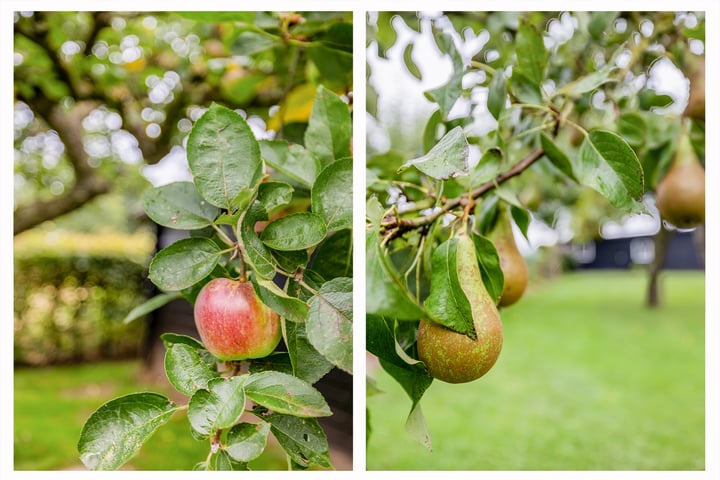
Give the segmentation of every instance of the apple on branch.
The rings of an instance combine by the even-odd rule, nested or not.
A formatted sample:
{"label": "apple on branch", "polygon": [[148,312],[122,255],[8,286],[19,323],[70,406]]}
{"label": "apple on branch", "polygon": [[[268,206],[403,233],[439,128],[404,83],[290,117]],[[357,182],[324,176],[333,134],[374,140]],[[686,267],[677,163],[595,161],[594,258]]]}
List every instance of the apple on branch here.
{"label": "apple on branch", "polygon": [[221,360],[227,361],[262,358],[270,354],[279,343],[281,336],[280,320],[277,314],[262,303],[255,293],[251,283],[223,278],[217,278],[205,285],[199,293],[194,306],[194,318],[201,339],[208,351]]}

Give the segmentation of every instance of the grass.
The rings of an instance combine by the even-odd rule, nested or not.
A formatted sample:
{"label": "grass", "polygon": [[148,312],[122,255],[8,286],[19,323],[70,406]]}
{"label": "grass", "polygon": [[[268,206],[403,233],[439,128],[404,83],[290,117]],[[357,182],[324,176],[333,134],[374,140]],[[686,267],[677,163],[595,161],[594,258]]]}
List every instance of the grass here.
{"label": "grass", "polygon": [[643,272],[572,273],[539,287],[519,303],[503,311],[504,347],[498,362],[486,376],[470,384],[452,385],[434,381],[421,403],[433,444],[431,453],[409,438],[403,428],[411,403],[397,383],[381,370],[372,373],[383,393],[367,399],[372,431],[366,454],[368,470],[704,470],[705,407],[704,402],[704,274],[699,272],[664,272],[662,287],[664,306],[653,311],[643,306],[646,278]]}
{"label": "grass", "polygon": [[[139,366],[136,362],[127,361],[51,367],[16,369],[14,379],[14,470],[55,470],[84,468],[80,462],[76,447],[84,422],[94,410],[104,403],[118,396],[139,391],[153,391],[170,395],[170,390],[154,385],[139,383],[137,379]],[[192,438],[186,415],[176,414],[169,423],[159,428],[153,436],[123,468],[133,470],[190,470],[197,463],[206,459],[209,447],[207,441],[197,441]],[[264,454],[250,465],[257,470],[283,470],[287,467],[284,453],[278,447],[269,445]]]}

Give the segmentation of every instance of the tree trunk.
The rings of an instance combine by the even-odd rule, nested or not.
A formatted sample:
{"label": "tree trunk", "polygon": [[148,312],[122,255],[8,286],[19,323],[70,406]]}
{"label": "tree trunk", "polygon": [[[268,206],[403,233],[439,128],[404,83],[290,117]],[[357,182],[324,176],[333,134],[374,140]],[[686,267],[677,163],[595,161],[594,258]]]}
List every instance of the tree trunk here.
{"label": "tree trunk", "polygon": [[654,258],[650,266],[649,273],[649,281],[646,300],[646,305],[650,308],[655,308],[660,305],[659,276],[664,265],[667,252],[673,233],[667,229],[661,224],[660,231],[654,236]]}

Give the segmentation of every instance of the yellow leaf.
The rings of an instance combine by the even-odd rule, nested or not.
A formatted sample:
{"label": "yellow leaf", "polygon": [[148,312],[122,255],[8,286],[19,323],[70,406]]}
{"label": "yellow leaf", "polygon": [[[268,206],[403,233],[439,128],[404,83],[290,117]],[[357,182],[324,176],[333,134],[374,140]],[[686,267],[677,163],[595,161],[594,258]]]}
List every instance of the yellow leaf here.
{"label": "yellow leaf", "polygon": [[138,59],[125,63],[124,65],[127,71],[134,73],[140,72],[145,69],[146,65],[146,61],[144,57],[139,57]]}
{"label": "yellow leaf", "polygon": [[297,122],[307,122],[310,116],[317,88],[314,84],[306,83],[293,88],[281,104],[280,108],[274,116],[269,119],[268,124],[268,129],[278,130],[281,125]]}

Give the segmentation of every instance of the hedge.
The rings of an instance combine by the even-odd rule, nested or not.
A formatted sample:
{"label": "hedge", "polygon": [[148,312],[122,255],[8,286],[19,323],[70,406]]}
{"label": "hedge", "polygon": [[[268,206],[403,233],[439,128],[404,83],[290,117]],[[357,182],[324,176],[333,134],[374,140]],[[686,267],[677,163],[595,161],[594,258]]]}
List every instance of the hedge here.
{"label": "hedge", "polygon": [[47,233],[29,232],[15,239],[14,272],[14,358],[16,364],[36,365],[128,357],[137,354],[142,345],[146,330],[146,322],[139,320],[126,325],[121,322],[130,310],[147,298],[146,268],[154,242],[148,234],[136,235],[107,234],[103,235],[55,234],[48,243]]}

